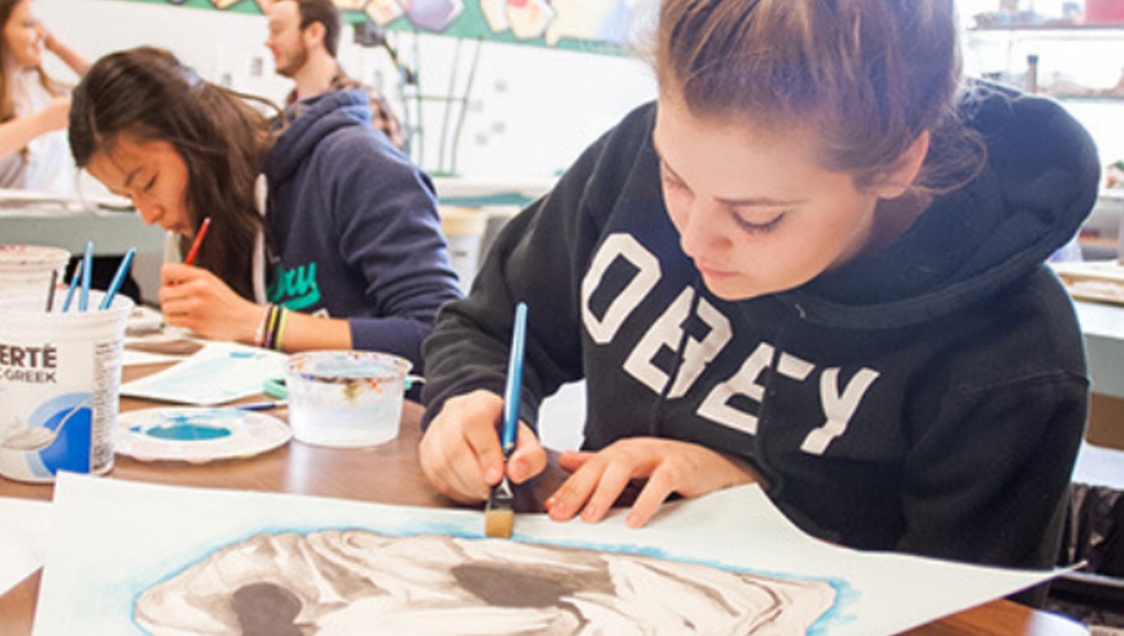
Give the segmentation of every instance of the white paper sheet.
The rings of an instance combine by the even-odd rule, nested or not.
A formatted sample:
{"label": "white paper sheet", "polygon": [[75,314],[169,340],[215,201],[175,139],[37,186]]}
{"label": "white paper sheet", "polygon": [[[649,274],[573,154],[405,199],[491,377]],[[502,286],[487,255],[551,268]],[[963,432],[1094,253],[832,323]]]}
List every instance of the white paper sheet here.
{"label": "white paper sheet", "polygon": [[284,366],[287,356],[278,352],[231,343],[208,342],[203,349],[173,366],[141,379],[121,384],[120,395],[176,403],[204,406],[217,405],[260,394],[265,379],[284,375]]}
{"label": "white paper sheet", "polygon": [[5,593],[43,565],[46,555],[50,525],[50,503],[40,501],[6,498],[0,498],[0,595]]}
{"label": "white paper sheet", "polygon": [[[482,537],[483,516],[479,511],[404,507],[289,495],[191,489],[133,483],[63,474],[56,485],[52,536],[39,598],[34,636],[68,636],[78,633],[142,634],[132,620],[134,605],[143,591],[181,574],[217,551],[263,533],[314,533],[330,529],[367,529],[387,535],[446,535],[473,539]],[[620,510],[599,524],[553,522],[543,515],[517,515],[514,541],[527,544],[576,547],[618,554],[638,554],[797,581],[828,583],[835,589],[834,603],[806,633],[832,636],[893,634],[1044,581],[1052,573],[1012,571],[963,565],[893,554],[862,553],[812,540],[790,525],[756,486],[746,486],[668,505],[647,528],[627,528]],[[674,605],[678,598],[658,599]]]}

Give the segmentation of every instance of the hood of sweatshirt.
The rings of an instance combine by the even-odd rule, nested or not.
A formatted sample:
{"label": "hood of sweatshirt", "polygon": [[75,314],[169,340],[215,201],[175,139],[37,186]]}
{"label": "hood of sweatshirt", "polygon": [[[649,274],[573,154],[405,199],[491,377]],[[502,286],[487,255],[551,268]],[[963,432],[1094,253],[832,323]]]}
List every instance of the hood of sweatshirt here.
{"label": "hood of sweatshirt", "polygon": [[780,294],[777,298],[799,307],[805,321],[842,328],[901,327],[947,314],[990,295],[1041,266],[1051,254],[1073,238],[1095,204],[1100,171],[1098,156],[1089,134],[1052,99],[1030,96],[987,83],[974,83],[960,100],[959,110],[964,123],[978,132],[986,148],[985,162],[978,176],[963,188],[936,197],[909,230],[893,244],[880,252],[866,253],[796,289]]}
{"label": "hood of sweatshirt", "polygon": [[267,158],[267,175],[270,183],[279,183],[289,179],[310,154],[315,152],[321,140],[344,128],[355,126],[368,126],[371,118],[369,99],[361,89],[329,92],[295,103],[285,111],[290,121],[276,140]]}

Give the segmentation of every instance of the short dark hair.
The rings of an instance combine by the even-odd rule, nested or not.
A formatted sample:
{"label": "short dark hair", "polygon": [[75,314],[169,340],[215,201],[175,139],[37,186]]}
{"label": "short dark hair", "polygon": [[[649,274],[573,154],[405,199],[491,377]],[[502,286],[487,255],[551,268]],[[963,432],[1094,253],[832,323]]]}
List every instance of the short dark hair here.
{"label": "short dark hair", "polygon": [[332,0],[292,0],[297,3],[301,20],[299,25],[302,30],[319,21],[325,28],[324,46],[333,58],[337,56],[342,26],[342,17],[339,9]]}

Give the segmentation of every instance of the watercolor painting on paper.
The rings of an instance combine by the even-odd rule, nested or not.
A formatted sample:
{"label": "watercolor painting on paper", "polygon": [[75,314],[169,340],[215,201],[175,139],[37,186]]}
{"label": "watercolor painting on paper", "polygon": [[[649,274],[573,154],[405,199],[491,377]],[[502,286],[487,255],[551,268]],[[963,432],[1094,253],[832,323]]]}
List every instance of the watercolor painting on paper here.
{"label": "watercolor painting on paper", "polygon": [[842,636],[893,634],[1049,579],[1052,573],[999,570],[894,554],[857,552],[812,539],[791,526],[756,485],[735,488],[669,504],[644,529],[629,528],[618,510],[601,523],[557,522],[538,514],[517,514],[513,540],[484,538],[481,511],[397,506],[292,495],[172,487],[65,474],[56,483],[51,536],[40,590],[34,636],[68,636],[78,633],[275,636],[351,634],[355,625],[378,625],[395,634],[639,634],[680,633]]}
{"label": "watercolor painting on paper", "polygon": [[778,579],[641,555],[485,539],[470,539],[437,535],[394,537],[363,530],[331,530],[306,534],[260,534],[215,551],[199,562],[141,593],[135,606],[135,622],[153,636],[172,636],[185,633],[230,634],[360,634],[377,624],[381,633],[431,636],[477,634],[491,636],[613,634],[685,635],[698,634],[804,634],[834,604],[835,590],[828,582]]}

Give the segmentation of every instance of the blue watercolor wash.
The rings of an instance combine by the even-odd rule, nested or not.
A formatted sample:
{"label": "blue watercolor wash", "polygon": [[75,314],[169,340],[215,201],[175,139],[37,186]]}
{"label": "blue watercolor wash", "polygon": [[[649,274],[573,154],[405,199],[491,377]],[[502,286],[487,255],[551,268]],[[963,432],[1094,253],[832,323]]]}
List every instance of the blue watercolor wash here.
{"label": "blue watercolor wash", "polygon": [[170,426],[153,427],[145,430],[144,434],[152,438],[177,441],[191,441],[219,439],[228,437],[233,433],[226,427],[221,428],[210,426],[204,426],[188,423],[178,423]]}

